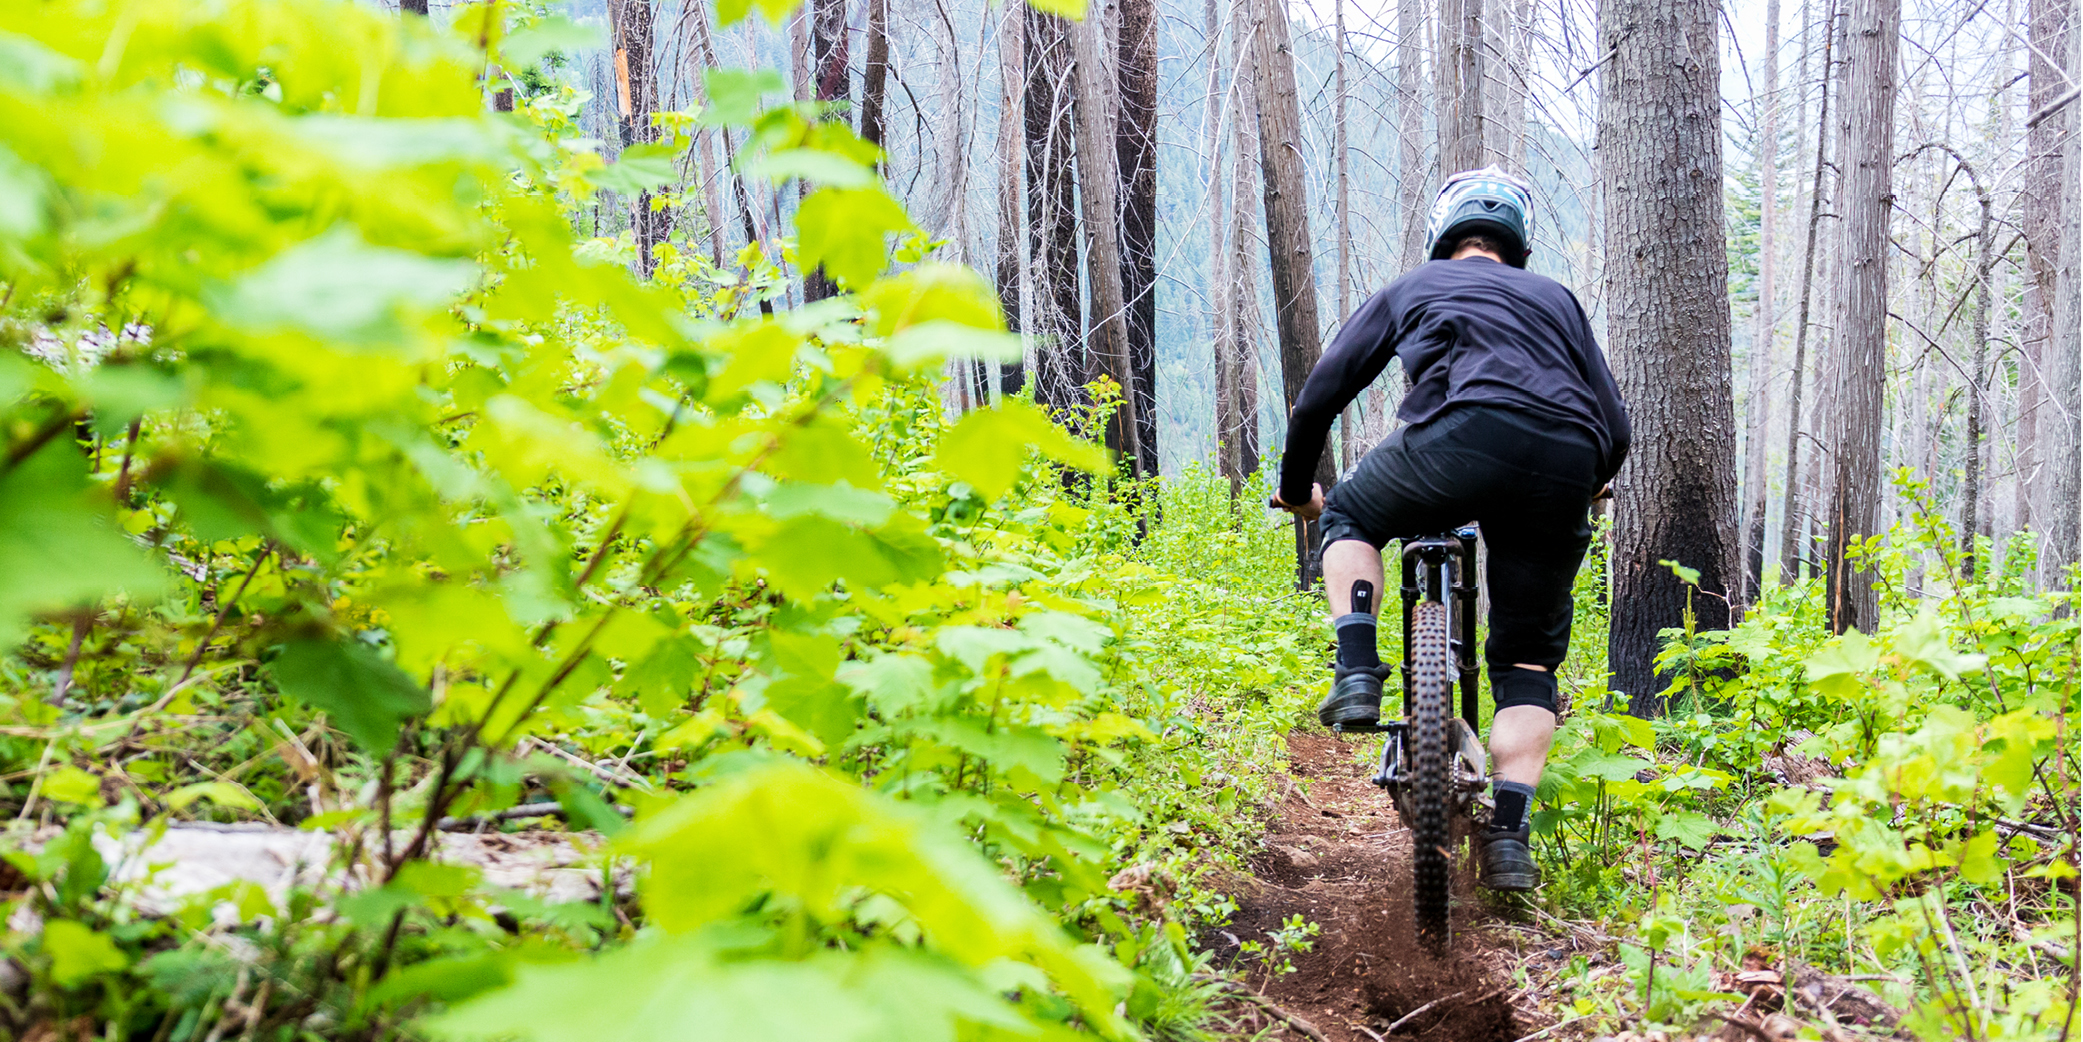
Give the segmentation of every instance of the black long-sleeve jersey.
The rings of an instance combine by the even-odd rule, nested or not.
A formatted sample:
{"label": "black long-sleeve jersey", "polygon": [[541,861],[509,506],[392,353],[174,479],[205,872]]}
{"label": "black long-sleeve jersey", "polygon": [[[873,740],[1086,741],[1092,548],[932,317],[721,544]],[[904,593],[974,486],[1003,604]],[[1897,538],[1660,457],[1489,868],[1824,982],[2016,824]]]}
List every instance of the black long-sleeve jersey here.
{"label": "black long-sleeve jersey", "polygon": [[1335,416],[1384,371],[1392,356],[1401,359],[1412,384],[1397,413],[1406,423],[1420,424],[1460,404],[1479,403],[1505,406],[1581,430],[1599,450],[1601,481],[1610,481],[1626,456],[1632,435],[1625,405],[1581,305],[1568,289],[1550,278],[1483,258],[1427,261],[1375,294],[1355,312],[1309,376],[1290,417],[1280,483],[1280,497],[1287,503],[1308,503],[1316,464]]}

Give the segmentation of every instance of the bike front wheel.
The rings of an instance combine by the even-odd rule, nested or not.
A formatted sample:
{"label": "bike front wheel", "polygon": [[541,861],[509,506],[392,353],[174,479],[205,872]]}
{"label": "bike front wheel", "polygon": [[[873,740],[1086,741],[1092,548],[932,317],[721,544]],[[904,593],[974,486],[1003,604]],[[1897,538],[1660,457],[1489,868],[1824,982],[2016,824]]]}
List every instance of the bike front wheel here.
{"label": "bike front wheel", "polygon": [[1415,926],[1421,939],[1436,950],[1444,948],[1448,940],[1451,861],[1452,762],[1453,758],[1451,701],[1454,672],[1450,641],[1450,617],[1446,604],[1425,600],[1413,606],[1410,630],[1409,705],[1407,709],[1405,799],[1413,841],[1413,883]]}

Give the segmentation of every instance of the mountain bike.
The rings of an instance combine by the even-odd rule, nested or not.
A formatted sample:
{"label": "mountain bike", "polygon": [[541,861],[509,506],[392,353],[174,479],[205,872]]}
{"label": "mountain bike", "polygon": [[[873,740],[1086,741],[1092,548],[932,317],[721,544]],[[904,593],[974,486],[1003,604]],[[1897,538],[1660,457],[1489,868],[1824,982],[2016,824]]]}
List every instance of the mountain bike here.
{"label": "mountain bike", "polygon": [[[1422,940],[1441,950],[1449,940],[1449,892],[1456,823],[1467,817],[1488,785],[1487,758],[1477,732],[1479,670],[1476,652],[1477,614],[1477,528],[1467,525],[1444,534],[1404,540],[1401,550],[1401,595],[1403,610],[1404,718],[1369,727],[1338,726],[1340,732],[1378,732],[1387,734],[1374,784],[1386,790],[1412,834],[1415,925]],[[1459,679],[1460,714],[1453,714],[1453,688]]]}

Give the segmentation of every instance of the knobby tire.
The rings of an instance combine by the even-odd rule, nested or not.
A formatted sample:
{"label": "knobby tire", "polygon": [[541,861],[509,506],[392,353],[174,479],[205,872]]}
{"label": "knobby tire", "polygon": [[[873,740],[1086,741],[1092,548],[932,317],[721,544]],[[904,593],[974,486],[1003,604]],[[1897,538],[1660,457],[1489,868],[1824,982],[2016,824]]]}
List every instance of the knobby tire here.
{"label": "knobby tire", "polygon": [[1415,926],[1420,938],[1435,950],[1444,950],[1449,936],[1449,898],[1451,863],[1451,707],[1454,671],[1449,641],[1450,619],[1446,604],[1424,600],[1413,607],[1410,700],[1407,718],[1406,749],[1409,765],[1406,799],[1412,818]]}

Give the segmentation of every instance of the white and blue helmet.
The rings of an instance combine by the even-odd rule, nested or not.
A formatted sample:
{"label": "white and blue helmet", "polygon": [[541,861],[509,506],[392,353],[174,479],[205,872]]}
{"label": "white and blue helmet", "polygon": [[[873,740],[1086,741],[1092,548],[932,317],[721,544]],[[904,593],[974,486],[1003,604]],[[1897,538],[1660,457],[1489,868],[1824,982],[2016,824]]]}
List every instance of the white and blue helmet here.
{"label": "white and blue helmet", "polygon": [[1460,172],[1447,179],[1434,202],[1428,222],[1426,248],[1428,259],[1447,259],[1460,238],[1479,231],[1505,239],[1506,262],[1522,269],[1531,250],[1533,223],[1530,187],[1523,181],[1494,165],[1482,169]]}

